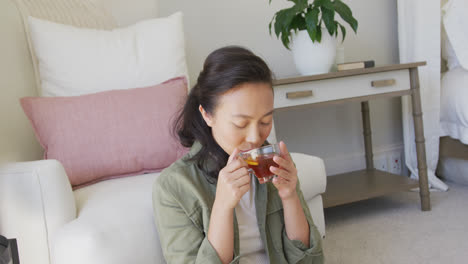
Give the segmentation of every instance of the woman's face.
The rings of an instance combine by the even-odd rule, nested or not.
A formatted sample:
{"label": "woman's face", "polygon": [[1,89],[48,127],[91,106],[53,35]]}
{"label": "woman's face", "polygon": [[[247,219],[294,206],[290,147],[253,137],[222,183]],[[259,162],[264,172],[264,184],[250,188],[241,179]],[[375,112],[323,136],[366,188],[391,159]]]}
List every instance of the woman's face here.
{"label": "woman's face", "polygon": [[224,151],[230,155],[235,149],[246,150],[259,147],[263,144],[271,131],[273,119],[273,91],[269,83],[244,83],[222,94],[218,100],[217,106],[212,114],[208,113],[200,106],[200,111],[207,124],[212,128],[212,133],[215,140]]}

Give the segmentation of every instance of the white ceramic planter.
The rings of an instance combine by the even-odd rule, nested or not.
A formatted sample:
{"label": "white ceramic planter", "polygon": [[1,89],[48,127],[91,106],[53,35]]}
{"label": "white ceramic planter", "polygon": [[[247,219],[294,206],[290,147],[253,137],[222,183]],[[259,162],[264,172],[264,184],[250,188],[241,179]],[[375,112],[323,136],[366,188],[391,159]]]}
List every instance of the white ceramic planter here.
{"label": "white ceramic planter", "polygon": [[309,75],[327,73],[329,72],[335,61],[336,54],[337,40],[336,38],[330,35],[326,29],[322,29],[322,38],[320,43],[316,42],[313,43],[306,30],[298,31],[293,37],[291,45],[294,60],[296,67],[300,74],[305,75]]}

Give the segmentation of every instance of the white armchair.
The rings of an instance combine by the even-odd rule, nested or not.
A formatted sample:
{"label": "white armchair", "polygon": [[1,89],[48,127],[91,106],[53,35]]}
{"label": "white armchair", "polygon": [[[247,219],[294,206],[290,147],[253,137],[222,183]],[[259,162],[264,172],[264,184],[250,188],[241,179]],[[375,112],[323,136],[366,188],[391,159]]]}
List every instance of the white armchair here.
{"label": "white armchair", "polygon": [[[62,166],[57,160],[43,160],[39,161],[11,163],[0,168],[0,231],[4,236],[17,238],[21,263],[51,263],[64,264],[85,263],[89,264],[122,263],[165,263],[161,250],[153,218],[153,211],[151,199],[152,184],[159,173],[149,174],[105,181],[73,191]],[[292,156],[298,169],[303,192],[315,222],[321,234],[324,235],[324,221],[321,195],[325,190],[325,173],[323,161],[319,158],[293,152]]]}
{"label": "white armchair", "polygon": [[[40,158],[37,154],[37,145],[26,118],[21,109],[18,101],[19,97],[36,95],[34,84],[35,77],[25,37],[17,33],[24,34],[21,22],[21,16],[12,1],[0,1],[0,25],[7,27],[17,27],[1,43],[16,50],[0,48],[0,57],[13,57],[12,60],[0,60],[1,79],[0,116],[2,122],[0,144],[0,188],[0,235],[17,239],[21,264],[78,264],[160,263],[165,263],[160,246],[157,231],[154,224],[151,194],[153,182],[160,173],[153,173],[104,181],[72,191],[70,182],[62,165],[56,160],[21,161]],[[291,153],[298,170],[303,192],[313,218],[321,234],[325,235],[325,228],[321,193],[325,192],[326,176],[323,161],[319,158],[297,153]],[[124,17],[127,13],[118,10],[111,10],[119,21],[130,21],[137,12],[128,12],[133,17]],[[129,6],[146,10],[152,0],[139,0],[134,2]],[[117,4],[113,1],[103,1],[115,4],[113,9],[117,6],[128,9],[128,5]],[[15,61],[16,68],[11,66],[10,61]],[[10,126],[5,126],[7,119]]]}

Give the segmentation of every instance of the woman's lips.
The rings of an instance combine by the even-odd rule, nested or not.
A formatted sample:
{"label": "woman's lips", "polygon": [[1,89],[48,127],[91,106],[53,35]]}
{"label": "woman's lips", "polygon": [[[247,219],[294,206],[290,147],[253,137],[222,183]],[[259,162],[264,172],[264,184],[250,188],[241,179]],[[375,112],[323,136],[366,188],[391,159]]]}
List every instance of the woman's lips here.
{"label": "woman's lips", "polygon": [[244,152],[245,151],[251,150],[257,148],[261,147],[261,145],[257,146],[251,145],[242,145],[238,147],[239,150]]}

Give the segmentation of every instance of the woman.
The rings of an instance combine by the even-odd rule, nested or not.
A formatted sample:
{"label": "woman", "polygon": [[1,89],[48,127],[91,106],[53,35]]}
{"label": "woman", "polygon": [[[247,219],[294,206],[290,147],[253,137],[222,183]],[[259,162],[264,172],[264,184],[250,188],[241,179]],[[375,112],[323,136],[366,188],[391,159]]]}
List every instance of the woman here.
{"label": "woman", "polygon": [[156,223],[164,255],[168,263],[324,263],[320,236],[313,222],[299,186],[297,172],[284,143],[280,142],[281,155],[274,158],[279,167],[270,167],[271,171],[278,176],[270,183],[260,184],[256,178],[249,175],[246,162],[236,157],[240,151],[259,147],[264,143],[272,128],[273,116],[273,95],[271,71],[263,60],[246,49],[239,47],[225,47],[212,52],[207,58],[196,84],[190,92],[175,127],[182,145],[191,148],[190,152],[161,173],[153,187],[153,201]]}

